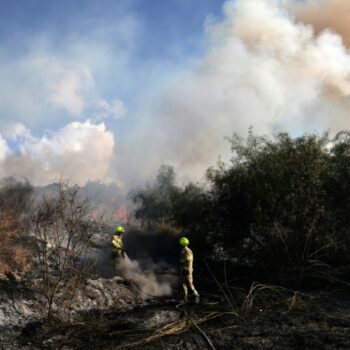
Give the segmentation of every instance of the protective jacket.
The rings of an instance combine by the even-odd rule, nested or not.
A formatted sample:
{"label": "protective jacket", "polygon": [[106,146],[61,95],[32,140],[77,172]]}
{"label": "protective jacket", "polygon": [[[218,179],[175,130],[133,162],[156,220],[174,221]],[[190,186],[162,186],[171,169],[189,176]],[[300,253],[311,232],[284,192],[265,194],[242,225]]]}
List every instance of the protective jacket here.
{"label": "protective jacket", "polygon": [[180,274],[183,275],[192,275],[193,269],[193,254],[191,249],[186,246],[185,246],[181,249],[180,254],[180,260],[179,258],[180,264]]}
{"label": "protective jacket", "polygon": [[191,249],[184,245],[180,252],[180,260],[179,258],[180,266],[180,280],[182,285],[184,296],[184,300],[187,301],[188,294],[188,290],[189,290],[193,293],[196,298],[196,302],[200,301],[199,300],[199,294],[196,289],[193,283],[193,254],[191,250]]}
{"label": "protective jacket", "polygon": [[112,238],[112,250],[117,253],[119,253],[121,252],[123,248],[122,237],[119,235],[114,235]]}

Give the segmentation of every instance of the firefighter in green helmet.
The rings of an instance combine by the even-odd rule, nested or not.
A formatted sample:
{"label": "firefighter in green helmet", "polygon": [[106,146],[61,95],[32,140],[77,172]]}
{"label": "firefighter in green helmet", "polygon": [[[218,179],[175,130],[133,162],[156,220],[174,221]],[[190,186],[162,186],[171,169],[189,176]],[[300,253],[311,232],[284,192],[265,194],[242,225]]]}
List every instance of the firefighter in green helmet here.
{"label": "firefighter in green helmet", "polygon": [[113,236],[111,241],[112,245],[112,249],[114,261],[114,265],[115,269],[117,269],[120,262],[120,260],[124,258],[124,254],[122,236],[125,230],[124,230],[123,226],[118,226]]}
{"label": "firefighter in green helmet", "polygon": [[192,250],[188,246],[190,241],[185,237],[181,237],[179,241],[181,247],[179,263],[180,261],[180,279],[183,290],[185,303],[188,301],[188,289],[195,297],[195,302],[198,303],[200,298],[199,294],[195,288],[193,282],[193,255]]}

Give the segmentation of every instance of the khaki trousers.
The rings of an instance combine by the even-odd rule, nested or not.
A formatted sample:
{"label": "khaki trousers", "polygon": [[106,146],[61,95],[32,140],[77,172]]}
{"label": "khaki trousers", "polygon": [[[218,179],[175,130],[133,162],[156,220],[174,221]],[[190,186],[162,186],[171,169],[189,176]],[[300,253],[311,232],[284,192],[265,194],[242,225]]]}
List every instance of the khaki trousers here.
{"label": "khaki trousers", "polygon": [[114,267],[117,272],[118,270],[118,269],[120,262],[123,258],[123,254],[121,249],[117,249],[113,250]]}
{"label": "khaki trousers", "polygon": [[193,282],[193,276],[191,272],[190,274],[184,275],[181,276],[181,282],[185,299],[187,299],[188,295],[188,290],[190,290],[195,296],[199,297],[199,294],[195,288]]}

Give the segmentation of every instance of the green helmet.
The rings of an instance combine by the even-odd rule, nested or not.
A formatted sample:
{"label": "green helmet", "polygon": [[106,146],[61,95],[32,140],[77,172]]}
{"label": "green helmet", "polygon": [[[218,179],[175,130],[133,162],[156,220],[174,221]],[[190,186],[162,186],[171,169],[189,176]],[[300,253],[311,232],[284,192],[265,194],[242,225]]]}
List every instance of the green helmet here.
{"label": "green helmet", "polygon": [[179,242],[182,246],[186,246],[189,245],[189,240],[185,237],[181,237],[179,241]]}
{"label": "green helmet", "polygon": [[116,231],[118,233],[124,233],[124,229],[123,226],[117,226]]}

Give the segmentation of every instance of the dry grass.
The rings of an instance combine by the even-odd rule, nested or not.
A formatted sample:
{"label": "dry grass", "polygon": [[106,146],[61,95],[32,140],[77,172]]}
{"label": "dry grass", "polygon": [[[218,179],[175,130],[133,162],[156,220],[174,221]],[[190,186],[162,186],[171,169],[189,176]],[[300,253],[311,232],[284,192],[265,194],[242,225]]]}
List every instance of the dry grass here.
{"label": "dry grass", "polygon": [[240,314],[244,314],[250,311],[254,306],[256,304],[265,306],[270,305],[276,305],[276,303],[284,302],[289,296],[292,292],[289,290],[282,287],[271,285],[262,284],[254,282],[251,286],[242,303],[239,310]]}
{"label": "dry grass", "polygon": [[280,286],[264,284],[256,282],[253,282],[248,291],[242,288],[231,286],[227,278],[226,268],[224,266],[224,271],[225,281],[221,284],[207,264],[207,268],[213,279],[217,285],[223,297],[224,302],[229,313],[237,317],[244,317],[246,314],[255,309],[266,308],[273,306],[281,305],[283,307],[287,306],[290,311],[299,308],[306,308],[308,298],[306,294],[302,294]]}
{"label": "dry grass", "polygon": [[101,341],[101,343],[108,342],[112,339],[120,345],[115,345],[114,349],[128,349],[156,342],[160,340],[164,337],[178,335],[207,322],[225,315],[223,312],[211,311],[192,314],[191,317],[182,318],[172,322],[165,324],[160,327],[148,328],[146,329],[141,323],[138,327],[135,323],[128,324],[126,317],[119,317],[113,318],[103,313],[92,314],[88,316],[85,322],[74,322],[67,324],[58,325],[57,331],[64,336],[61,339],[62,344],[76,348],[83,348],[86,343],[97,342]]}
{"label": "dry grass", "polygon": [[15,242],[14,241],[11,235],[2,233],[0,237],[0,274],[3,274],[8,271],[14,271],[27,272],[31,270],[33,265],[32,260],[32,251]]}
{"label": "dry grass", "polygon": [[32,189],[30,185],[26,183],[16,183],[18,184],[8,185],[0,188],[0,274],[8,271],[12,272],[16,271],[25,272],[32,268],[32,252],[30,247],[26,247],[24,243],[24,237],[23,235],[26,231],[25,219],[29,210],[31,199]]}
{"label": "dry grass", "polygon": [[23,225],[19,216],[14,209],[0,210],[0,275],[8,271],[17,271],[26,272],[32,269],[32,258],[33,252],[28,248],[24,247],[21,241],[23,241],[21,236],[23,232]]}
{"label": "dry grass", "polygon": [[192,320],[185,319],[170,323],[163,326],[159,328],[155,329],[148,335],[140,338],[140,333],[135,333],[135,340],[130,339],[131,341],[126,345],[116,348],[119,349],[124,349],[131,348],[142,345],[150,343],[158,340],[162,338],[162,337],[180,334],[190,329],[193,324],[197,325],[207,322],[223,315],[223,312],[212,312],[202,316],[193,316]]}
{"label": "dry grass", "polygon": [[21,220],[14,210],[9,209],[0,211],[0,275],[8,271],[17,271],[28,272],[32,267],[32,253],[29,249],[24,247],[20,242],[21,241],[22,225]]}

